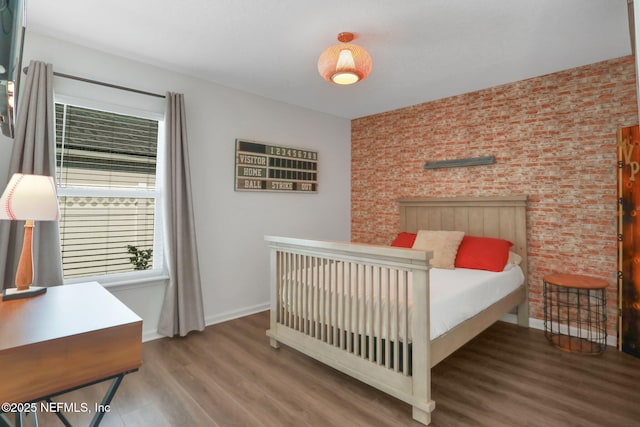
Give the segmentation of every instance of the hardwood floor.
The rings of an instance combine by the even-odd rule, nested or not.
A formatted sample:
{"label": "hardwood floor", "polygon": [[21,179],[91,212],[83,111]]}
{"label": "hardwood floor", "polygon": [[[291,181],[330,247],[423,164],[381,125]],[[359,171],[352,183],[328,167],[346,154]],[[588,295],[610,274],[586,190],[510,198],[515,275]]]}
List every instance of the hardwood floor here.
{"label": "hardwood floor", "polygon": [[[163,426],[421,426],[412,420],[410,406],[346,376],[284,346],[277,350],[272,349],[265,334],[268,324],[268,311],[209,327],[203,333],[193,333],[184,338],[156,340],[143,345],[143,365],[139,372],[127,376],[114,400],[112,411],[106,415],[101,425],[106,427]],[[433,371],[432,397],[437,402],[431,425],[438,427],[473,426],[640,426],[640,360],[611,349],[600,356],[584,356],[562,352],[549,345],[541,331],[499,322],[438,365]],[[101,397],[107,385],[101,384],[58,397],[57,401],[87,403],[91,409]],[[61,426],[53,414],[39,414],[40,426]],[[67,414],[73,425],[87,425],[90,414]]]}

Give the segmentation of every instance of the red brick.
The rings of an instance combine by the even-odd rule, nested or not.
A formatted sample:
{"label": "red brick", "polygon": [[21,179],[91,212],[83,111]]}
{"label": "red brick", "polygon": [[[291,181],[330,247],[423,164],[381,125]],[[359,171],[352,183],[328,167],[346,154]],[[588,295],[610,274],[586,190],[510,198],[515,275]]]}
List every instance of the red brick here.
{"label": "red brick", "polygon": [[[542,320],[542,276],[552,272],[569,272],[592,275],[606,280],[611,284],[608,295],[609,333],[615,337],[617,300],[616,283],[617,260],[616,223],[616,129],[638,124],[635,65],[633,56],[628,56],[535,78],[352,120],[352,209],[351,232],[353,241],[388,245],[399,229],[396,199],[412,197],[461,196],[528,194],[527,222],[529,229],[529,284],[531,316]],[[422,168],[426,161],[472,157],[496,155],[496,165],[427,171]]]}

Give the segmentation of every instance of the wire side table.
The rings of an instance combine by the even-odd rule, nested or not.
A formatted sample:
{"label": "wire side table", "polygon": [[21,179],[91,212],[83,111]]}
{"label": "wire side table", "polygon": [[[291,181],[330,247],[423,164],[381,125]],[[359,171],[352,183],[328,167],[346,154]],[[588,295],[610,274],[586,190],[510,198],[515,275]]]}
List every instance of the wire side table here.
{"label": "wire side table", "polygon": [[577,352],[587,354],[599,354],[606,350],[607,326],[606,301],[606,290],[608,283],[604,280],[592,277],[579,275],[558,273],[548,275],[543,278],[544,318],[544,328],[546,338],[559,349],[570,352]]}

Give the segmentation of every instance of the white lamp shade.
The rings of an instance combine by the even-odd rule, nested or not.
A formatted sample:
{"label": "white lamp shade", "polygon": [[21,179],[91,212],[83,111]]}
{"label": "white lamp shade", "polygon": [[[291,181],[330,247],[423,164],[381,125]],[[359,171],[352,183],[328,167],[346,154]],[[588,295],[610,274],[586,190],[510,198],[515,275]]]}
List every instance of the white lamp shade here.
{"label": "white lamp shade", "polygon": [[39,175],[14,174],[11,178],[5,190],[0,198],[0,219],[19,220],[50,221],[58,221],[60,216],[55,184],[52,177]]}

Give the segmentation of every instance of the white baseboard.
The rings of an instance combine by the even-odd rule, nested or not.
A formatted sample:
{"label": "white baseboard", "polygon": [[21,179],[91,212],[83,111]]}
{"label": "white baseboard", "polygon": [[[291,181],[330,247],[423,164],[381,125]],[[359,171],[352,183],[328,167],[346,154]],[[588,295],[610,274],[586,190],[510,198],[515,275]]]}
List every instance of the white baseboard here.
{"label": "white baseboard", "polygon": [[143,331],[142,336],[142,342],[146,342],[162,338],[164,338],[164,336],[159,334],[156,330]]}
{"label": "white baseboard", "polygon": [[[269,302],[264,303],[252,306],[226,312],[215,315],[205,317],[205,325],[208,326],[246,316],[267,310],[271,307]],[[156,330],[143,330],[142,337],[143,342],[151,341],[157,339],[164,338],[164,336],[159,334]]]}
{"label": "white baseboard", "polygon": [[226,312],[215,315],[205,317],[205,323],[207,327],[214,324],[220,323],[242,317],[264,311],[269,310],[270,306],[270,302],[266,302],[260,304]]}
{"label": "white baseboard", "polygon": [[[529,318],[529,327],[540,330],[544,330],[544,320],[541,319]],[[503,316],[500,320],[510,323],[517,324],[517,315],[509,313]],[[617,337],[615,336],[608,335],[606,340],[608,346],[617,347]],[[574,335],[579,335],[574,332],[572,331]]]}

